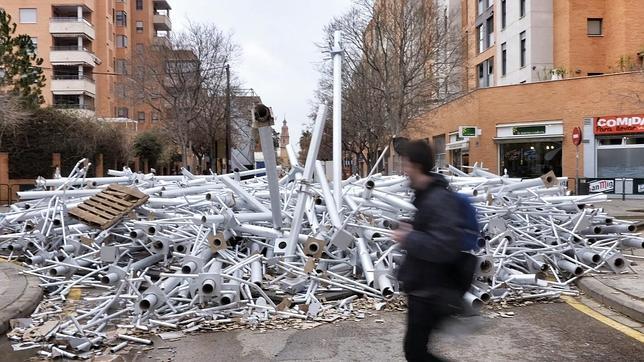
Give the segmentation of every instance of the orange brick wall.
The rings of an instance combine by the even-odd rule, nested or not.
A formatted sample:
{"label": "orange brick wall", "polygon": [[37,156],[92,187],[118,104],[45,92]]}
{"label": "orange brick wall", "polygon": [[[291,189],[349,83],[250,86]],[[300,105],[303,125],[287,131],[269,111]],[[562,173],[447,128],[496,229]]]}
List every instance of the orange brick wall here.
{"label": "orange brick wall", "polygon": [[[563,67],[569,72],[568,77],[585,76],[589,73],[604,73],[618,70],[617,65],[620,56],[630,57],[634,65],[639,63],[637,53],[644,50],[644,29],[641,25],[641,20],[644,16],[644,7],[641,1],[625,0],[567,0],[567,1],[553,1],[554,39],[554,64],[558,67]],[[602,36],[587,36],[587,18],[603,18]]]}
{"label": "orange brick wall", "polygon": [[[486,88],[476,90],[450,103],[435,109],[412,123],[408,130],[408,136],[415,138],[428,138],[458,130],[458,126],[475,125],[482,129],[482,136],[470,139],[470,165],[480,161],[493,172],[498,173],[498,146],[493,140],[496,135],[496,124],[562,120],[564,127],[563,152],[562,167],[564,176],[575,177],[575,147],[570,139],[573,127],[583,127],[584,117],[643,113],[644,105],[639,97],[644,93],[644,73],[636,72],[589,77]],[[583,147],[580,147],[579,173],[583,176]]]}

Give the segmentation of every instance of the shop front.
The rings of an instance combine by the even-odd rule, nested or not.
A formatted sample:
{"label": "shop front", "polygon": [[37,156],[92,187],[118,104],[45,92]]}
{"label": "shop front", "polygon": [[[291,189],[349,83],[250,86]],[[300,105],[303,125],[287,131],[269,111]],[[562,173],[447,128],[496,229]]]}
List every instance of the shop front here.
{"label": "shop front", "polygon": [[629,115],[603,116],[590,118],[585,120],[585,129],[590,136],[585,138],[584,151],[588,156],[584,159],[584,174],[586,178],[582,182],[588,186],[583,186],[581,190],[590,193],[599,192],[621,194],[644,194],[644,114],[631,114]]}
{"label": "shop front", "polygon": [[449,141],[445,148],[449,153],[449,157],[451,165],[455,167],[460,169],[465,172],[470,172],[468,171],[469,161],[469,138],[460,137],[458,132],[450,132],[449,135]]}
{"label": "shop front", "polygon": [[596,156],[596,175],[600,178],[644,178],[644,114],[638,115],[614,116],[596,117],[594,120],[594,129]]}
{"label": "shop front", "polygon": [[510,177],[529,178],[536,178],[552,170],[558,176],[562,176],[563,121],[548,121],[544,122],[501,124],[496,126],[496,136],[494,140],[498,147],[499,157],[499,169],[502,174],[507,173]]}

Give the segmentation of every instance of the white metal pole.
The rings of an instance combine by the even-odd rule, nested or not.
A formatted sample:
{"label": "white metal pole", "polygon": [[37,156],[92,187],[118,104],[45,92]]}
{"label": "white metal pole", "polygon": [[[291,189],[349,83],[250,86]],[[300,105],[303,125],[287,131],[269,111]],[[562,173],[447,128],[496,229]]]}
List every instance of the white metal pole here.
{"label": "white metal pole", "polygon": [[333,71],[334,75],[333,92],[333,189],[336,207],[339,212],[342,206],[342,187],[341,183],[342,179],[342,124],[341,120],[342,110],[342,55],[343,51],[341,47],[341,39],[342,35],[341,31],[335,31],[334,36],[334,46],[332,50],[333,58]]}

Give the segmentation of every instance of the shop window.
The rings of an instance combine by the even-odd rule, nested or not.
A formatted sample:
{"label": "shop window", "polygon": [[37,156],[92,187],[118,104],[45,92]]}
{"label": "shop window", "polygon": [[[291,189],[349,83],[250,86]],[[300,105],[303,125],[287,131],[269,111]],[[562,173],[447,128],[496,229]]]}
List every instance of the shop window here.
{"label": "shop window", "polygon": [[443,168],[447,167],[446,152],[445,150],[446,144],[444,135],[440,135],[432,137],[432,142],[436,156],[436,160],[435,165],[439,168]]}
{"label": "shop window", "polygon": [[631,146],[604,148],[597,149],[597,177],[623,177],[644,178],[644,164],[642,161],[644,158],[644,147],[636,145]]}
{"label": "shop window", "polygon": [[603,35],[602,30],[602,22],[603,22],[601,18],[588,18],[587,21],[587,34],[592,36],[596,36]]}
{"label": "shop window", "polygon": [[501,170],[506,169],[510,177],[531,178],[538,177],[552,170],[558,176],[562,176],[562,142],[547,142],[533,141],[533,142],[500,144],[500,162]]}

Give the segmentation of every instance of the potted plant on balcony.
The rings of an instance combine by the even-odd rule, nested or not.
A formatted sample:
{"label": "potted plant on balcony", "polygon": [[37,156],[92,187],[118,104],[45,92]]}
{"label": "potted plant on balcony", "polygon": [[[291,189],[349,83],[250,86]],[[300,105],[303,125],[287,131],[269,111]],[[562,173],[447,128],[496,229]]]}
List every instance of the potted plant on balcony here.
{"label": "potted plant on balcony", "polygon": [[567,73],[566,69],[562,67],[555,67],[550,71],[551,75],[551,80],[560,80],[564,79],[564,78]]}

